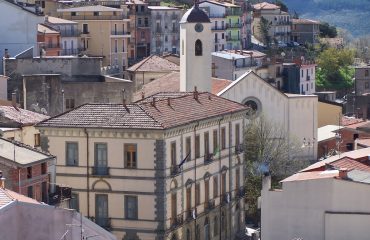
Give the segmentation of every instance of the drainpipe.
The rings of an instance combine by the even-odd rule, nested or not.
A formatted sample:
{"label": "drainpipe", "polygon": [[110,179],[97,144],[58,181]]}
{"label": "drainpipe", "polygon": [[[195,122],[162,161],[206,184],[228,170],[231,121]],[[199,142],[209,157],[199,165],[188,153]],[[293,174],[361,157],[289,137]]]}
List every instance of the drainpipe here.
{"label": "drainpipe", "polygon": [[197,205],[196,201],[197,197],[196,184],[197,186],[196,167],[197,169],[196,160],[197,158],[195,150],[196,150],[196,129],[199,125],[199,122],[197,122],[197,123],[194,127],[194,160],[194,181],[195,185],[194,186],[195,190],[194,199],[195,205],[194,203],[195,209],[194,207],[196,216],[194,220],[194,224],[195,238],[197,238]]}
{"label": "drainpipe", "polygon": [[87,197],[87,218],[90,218],[90,194],[89,185],[90,181],[89,176],[90,176],[89,171],[89,136],[86,128],[84,128],[84,132],[86,136],[86,158],[87,162],[86,169],[87,182],[86,180]]}
{"label": "drainpipe", "polygon": [[[219,162],[219,196],[220,200],[219,205],[219,226],[219,234],[220,240],[222,240],[222,201],[223,196],[222,195],[222,187],[221,189],[222,181],[222,175],[221,168],[222,170],[222,165],[221,160],[222,162],[221,149],[222,151],[221,142],[221,123],[224,119],[224,116],[222,116],[222,117],[218,122],[218,140]],[[224,216],[225,218],[225,215]]]}

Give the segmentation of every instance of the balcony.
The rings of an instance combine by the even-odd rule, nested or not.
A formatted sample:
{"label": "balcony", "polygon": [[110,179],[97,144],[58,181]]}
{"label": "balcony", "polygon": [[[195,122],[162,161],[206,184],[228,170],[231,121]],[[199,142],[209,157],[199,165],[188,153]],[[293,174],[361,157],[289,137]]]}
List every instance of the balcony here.
{"label": "balcony", "polygon": [[186,211],[186,220],[189,221],[190,221],[196,218],[197,214],[196,208],[192,208]]}
{"label": "balcony", "polygon": [[220,39],[214,39],[214,43],[220,43]]}
{"label": "balcony", "polygon": [[68,30],[62,30],[60,31],[61,37],[79,37],[81,33],[81,31],[77,30],[72,31],[70,30],[66,31]]}
{"label": "balcony", "polygon": [[79,49],[62,49],[60,53],[62,57],[63,56],[78,55],[79,53]]}
{"label": "balcony", "polygon": [[235,146],[235,154],[239,154],[243,152],[244,151],[244,147],[243,144],[239,144]]}
{"label": "balcony", "polygon": [[172,230],[174,228],[176,228],[183,224],[183,214],[181,214],[177,215],[175,218],[171,218],[171,226]]}
{"label": "balcony", "polygon": [[213,154],[209,153],[207,154],[205,154],[204,159],[204,163],[205,165],[209,164],[213,162],[214,158]]}
{"label": "balcony", "polygon": [[117,36],[118,38],[118,36],[123,37],[130,37],[130,32],[118,31],[111,31],[111,37]]}
{"label": "balcony", "polygon": [[109,231],[111,228],[111,219],[106,217],[99,217],[95,218],[95,223],[105,229]]}
{"label": "balcony", "polygon": [[171,166],[171,176],[173,177],[179,175],[181,172],[180,166],[179,168],[177,165],[173,165],[175,166]]}
{"label": "balcony", "polygon": [[222,204],[228,204],[231,200],[231,198],[230,193],[224,193],[222,196]]}
{"label": "balcony", "polygon": [[230,36],[226,36],[226,41],[240,41],[240,37]]}
{"label": "balcony", "polygon": [[215,208],[215,200],[213,199],[211,200],[209,200],[204,203],[205,204],[204,208],[206,209],[204,210],[210,211]]}
{"label": "balcony", "polygon": [[238,23],[234,23],[230,24],[226,24],[226,27],[229,28],[241,28],[242,26],[242,24]]}
{"label": "balcony", "polygon": [[224,26],[214,26],[210,29],[214,31],[222,30],[226,30],[226,27]]}
{"label": "balcony", "polygon": [[241,188],[237,189],[237,197],[239,198],[243,198],[245,195],[245,188],[243,187],[239,187]]}
{"label": "balcony", "polygon": [[94,166],[93,169],[93,174],[91,175],[100,176],[108,176],[109,174],[109,168],[107,167],[102,167]]}

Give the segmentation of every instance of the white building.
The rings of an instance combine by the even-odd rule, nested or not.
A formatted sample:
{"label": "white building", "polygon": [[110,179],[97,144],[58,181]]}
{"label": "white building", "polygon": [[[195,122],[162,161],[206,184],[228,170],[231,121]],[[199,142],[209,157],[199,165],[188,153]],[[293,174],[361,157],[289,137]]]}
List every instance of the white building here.
{"label": "white building", "polygon": [[8,77],[1,75],[0,76],[0,100],[6,100],[7,98],[7,83]]}
{"label": "white building", "polygon": [[76,22],[60,18],[58,18],[50,16],[46,16],[45,19],[45,24],[60,32],[61,40],[61,46],[62,50],[60,51],[60,55],[64,56],[65,55],[78,55],[79,51],[79,46],[78,46],[80,34],[80,32],[78,28],[78,23]]}
{"label": "white building", "polygon": [[[1,13],[0,30],[0,55],[1,57],[5,56],[5,49],[7,49],[10,56],[16,55],[32,47],[33,47],[33,54],[35,55],[39,54],[36,52],[37,46],[37,25],[44,22],[44,16],[36,14],[36,13],[28,10],[10,1],[1,1],[0,4]],[[0,66],[0,70],[2,70],[2,63]]]}
{"label": "white building", "polygon": [[271,189],[271,182],[270,177],[265,177],[263,181],[263,187],[261,201],[261,223],[262,239],[269,240],[303,239],[326,240],[346,240],[350,239],[363,240],[369,239],[370,206],[367,201],[370,197],[370,187],[369,183],[370,175],[370,167],[366,164],[357,161],[350,158],[345,157],[320,168],[295,174],[282,181],[282,189],[275,190]]}
{"label": "white building", "polygon": [[315,76],[316,64],[312,62],[305,61],[304,60],[300,66],[300,94],[309,95],[313,94],[316,92],[315,89]]}

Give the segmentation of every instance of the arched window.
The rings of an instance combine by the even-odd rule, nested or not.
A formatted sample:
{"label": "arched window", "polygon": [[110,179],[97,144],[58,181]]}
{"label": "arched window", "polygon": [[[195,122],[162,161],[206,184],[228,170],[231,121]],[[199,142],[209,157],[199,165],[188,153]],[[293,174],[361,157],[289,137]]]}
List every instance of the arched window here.
{"label": "arched window", "polygon": [[214,229],[213,234],[214,237],[218,235],[219,229],[218,231],[219,227],[218,218],[216,215],[214,218],[214,226],[213,231]]}
{"label": "arched window", "polygon": [[204,225],[204,240],[210,240],[210,226],[208,216],[205,220]]}
{"label": "arched window", "polygon": [[198,38],[195,43],[195,56],[202,56],[202,43]]}
{"label": "arched window", "polygon": [[191,240],[191,233],[190,229],[187,229],[186,240]]}

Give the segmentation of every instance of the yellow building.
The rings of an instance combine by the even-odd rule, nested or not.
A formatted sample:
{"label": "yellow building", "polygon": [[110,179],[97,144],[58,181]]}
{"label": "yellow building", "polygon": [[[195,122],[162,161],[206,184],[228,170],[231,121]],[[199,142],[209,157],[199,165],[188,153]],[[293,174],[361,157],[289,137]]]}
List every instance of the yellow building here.
{"label": "yellow building", "polygon": [[338,103],[321,100],[319,100],[318,103],[318,114],[317,112],[318,120],[318,128],[328,125],[336,125],[340,124],[340,120],[342,115],[342,105]]}
{"label": "yellow building", "polygon": [[130,20],[127,13],[127,9],[124,5],[123,8],[112,8],[99,5],[93,6],[86,6],[61,9],[57,9],[58,17],[78,22],[78,26],[81,33],[80,47],[83,53],[89,56],[103,56],[103,66],[110,66],[115,67],[120,70],[120,73],[127,68],[128,60],[128,44],[131,38],[129,24]]}
{"label": "yellow building", "polygon": [[159,93],[134,104],[85,104],[71,111],[45,121],[38,125],[44,139],[43,149],[58,156],[57,175],[57,182],[71,186],[73,193],[72,207],[77,209],[100,225],[110,230],[120,239],[162,240],[167,239],[197,239],[201,240],[220,239],[235,239],[240,234],[244,234],[244,205],[243,130],[247,109],[244,105],[204,92],[196,92]]}

